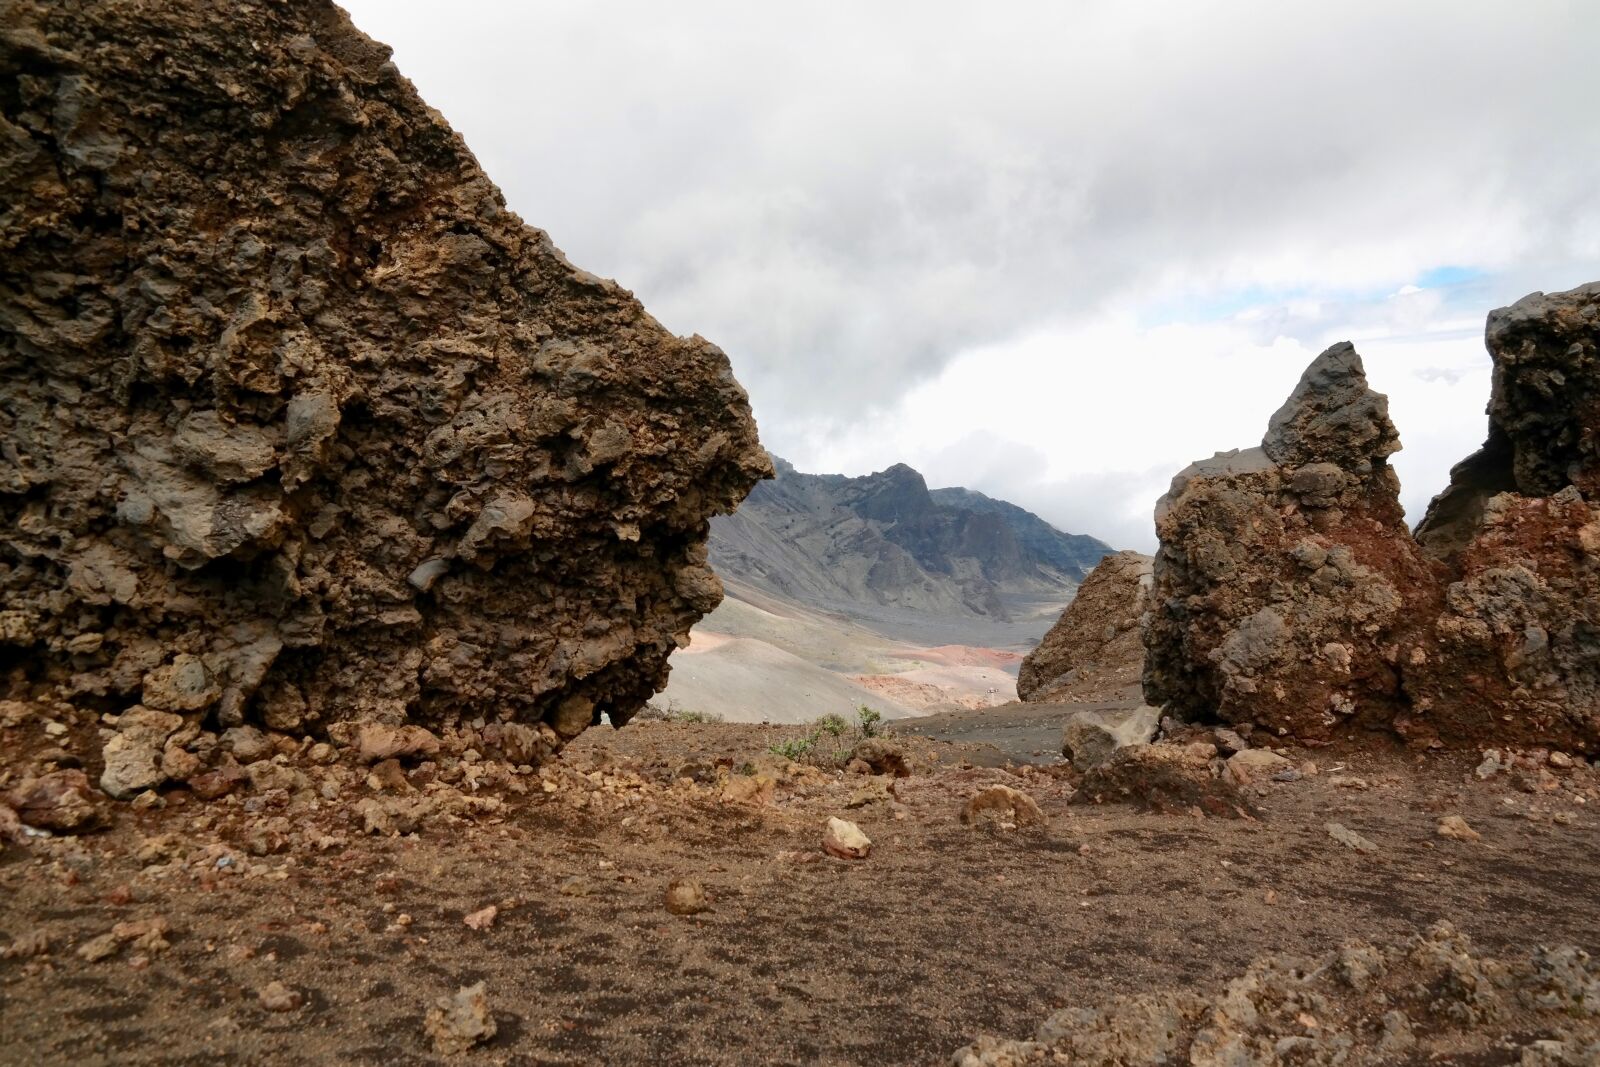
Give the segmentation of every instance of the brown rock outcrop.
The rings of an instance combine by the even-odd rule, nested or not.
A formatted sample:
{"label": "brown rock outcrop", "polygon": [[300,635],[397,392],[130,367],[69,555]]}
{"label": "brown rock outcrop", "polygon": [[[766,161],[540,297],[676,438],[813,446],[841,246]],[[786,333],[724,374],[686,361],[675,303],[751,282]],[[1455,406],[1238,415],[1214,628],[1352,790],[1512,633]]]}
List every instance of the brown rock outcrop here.
{"label": "brown rock outcrop", "polygon": [[1156,509],[1161,548],[1156,560],[1144,682],[1147,699],[1186,719],[1253,723],[1304,741],[1324,741],[1354,726],[1391,731],[1410,740],[1464,744],[1501,741],[1600,751],[1600,510],[1588,500],[1600,477],[1600,283],[1562,294],[1536,294],[1490,315],[1487,338],[1495,369],[1489,442],[1459,467],[1413,538],[1403,522],[1396,479],[1386,459],[1400,446],[1383,397],[1368,389],[1359,357],[1349,344],[1335,346],[1314,362],[1256,450],[1221,455],[1181,473]]}
{"label": "brown rock outcrop", "polygon": [[1020,666],[1017,685],[1019,699],[1029,702],[1087,700],[1118,697],[1139,684],[1144,660],[1141,626],[1152,581],[1152,557],[1125,550],[1105,557],[1086,577],[1060,618]]}
{"label": "brown rock outcrop", "polygon": [[538,727],[544,755],[606,713],[622,722],[665,681],[667,655],[722,593],[704,555],[709,516],[730,510],[771,467],[725,355],[707,341],[672,337],[622,288],[571,266],[544,234],[521,223],[454,133],[371,42],[326,0],[230,5],[226,18],[201,0],[117,3],[0,2],[0,676],[0,695],[55,694],[108,711],[134,706],[225,727],[250,719],[289,732],[317,731],[334,720],[447,722],[462,716],[514,719]]}

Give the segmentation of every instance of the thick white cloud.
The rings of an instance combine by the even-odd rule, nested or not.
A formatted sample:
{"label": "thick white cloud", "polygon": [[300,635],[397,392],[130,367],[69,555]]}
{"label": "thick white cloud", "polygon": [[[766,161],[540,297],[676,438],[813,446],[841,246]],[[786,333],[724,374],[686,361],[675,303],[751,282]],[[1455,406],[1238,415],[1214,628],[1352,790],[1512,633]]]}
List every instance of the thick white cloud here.
{"label": "thick white cloud", "polygon": [[[1150,498],[1187,459],[1253,441],[1307,359],[1329,340],[1355,338],[1379,387],[1390,390],[1407,449],[1399,463],[1413,507],[1442,483],[1446,468],[1481,436],[1486,364],[1476,337],[1485,311],[1535,288],[1557,289],[1600,276],[1600,129],[1592,109],[1600,90],[1600,4],[1432,2],[970,4],[956,0],[792,7],[744,3],[560,2],[361,0],[348,6],[363,29],[394,46],[398,64],[463,133],[514,206],[588,269],[619,278],[672,329],[708,335],[729,351],[772,447],[804,468],[861,471],[904,459],[1119,543],[1147,545]],[[1443,266],[1472,267],[1477,282],[1388,297]]]}

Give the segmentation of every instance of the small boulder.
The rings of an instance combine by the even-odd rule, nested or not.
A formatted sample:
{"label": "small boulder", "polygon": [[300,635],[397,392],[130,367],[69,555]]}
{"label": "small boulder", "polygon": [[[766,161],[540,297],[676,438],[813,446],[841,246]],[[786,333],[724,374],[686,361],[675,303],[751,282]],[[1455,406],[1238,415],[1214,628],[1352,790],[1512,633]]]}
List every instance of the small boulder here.
{"label": "small boulder", "polygon": [[1046,818],[1036,801],[1023,791],[1002,785],[993,785],[981,790],[967,801],[961,813],[961,821],[968,825],[982,825],[1005,830],[1044,825]]}
{"label": "small boulder", "polygon": [[723,788],[722,797],[724,801],[760,805],[770,804],[776,788],[776,778],[769,774],[760,773],[752,775],[734,775],[729,778]]}
{"label": "small boulder", "polygon": [[1068,721],[1063,731],[1062,754],[1069,759],[1077,770],[1085,771],[1106,761],[1117,751],[1132,745],[1149,743],[1154,737],[1160,716],[1159,709],[1145,705],[1130,710],[1120,711],[1084,711],[1074,714]]}
{"label": "small boulder", "polygon": [[682,916],[696,915],[711,910],[708,896],[700,882],[691,879],[675,880],[668,885],[665,895],[665,907],[672,914]]}
{"label": "small boulder", "polygon": [[304,1004],[304,998],[301,992],[286,986],[280,982],[272,981],[258,991],[258,999],[263,1009],[276,1013],[285,1013],[297,1010]]}
{"label": "small boulder", "polygon": [[901,748],[884,738],[876,737],[864,739],[851,751],[850,760],[866,764],[872,774],[891,775],[896,778],[907,777],[912,773],[909,761]]}
{"label": "small boulder", "polygon": [[870,853],[871,840],[852,822],[834,817],[830,817],[827,822],[823,838],[823,848],[828,854],[845,859],[863,859]]}
{"label": "small boulder", "polygon": [[37,777],[26,779],[5,795],[4,802],[14,809],[21,822],[34,828],[69,834],[92,828],[100,821],[101,815],[86,775],[79,769],[57,771]]}
{"label": "small boulder", "polygon": [[1375,843],[1338,822],[1328,822],[1325,827],[1328,834],[1333,840],[1354,850],[1365,854],[1376,853],[1380,847]]}
{"label": "small boulder", "polygon": [[1226,762],[1227,771],[1237,785],[1249,785],[1267,782],[1280,773],[1294,769],[1292,761],[1265,748],[1255,748],[1236,752]]}
{"label": "small boulder", "polygon": [[493,1037],[498,1030],[488,1006],[484,982],[460,988],[454,995],[439,997],[424,1019],[424,1031],[431,1041],[436,1053],[447,1056],[466,1052],[476,1045]]}
{"label": "small boulder", "polygon": [[248,764],[274,756],[275,749],[270,739],[259,729],[247,725],[230,728],[224,731],[221,736],[221,743],[242,764]]}
{"label": "small boulder", "polygon": [[1460,815],[1449,815],[1440,820],[1436,830],[1437,835],[1444,838],[1467,842],[1477,841],[1481,839],[1481,834],[1475,830]]}
{"label": "small boulder", "polygon": [[1132,746],[1118,750],[1108,761],[1089,770],[1071,802],[1119,802],[1136,804],[1145,810],[1163,814],[1198,812],[1215,816],[1249,818],[1256,814],[1249,802],[1223,772],[1224,766],[1213,745],[1202,743],[1183,745],[1161,743]]}
{"label": "small boulder", "polygon": [[356,743],[359,759],[365,763],[376,763],[390,758],[403,759],[436,755],[440,750],[440,742],[434,734],[425,728],[417,725],[393,725],[378,723],[366,723],[357,730]]}
{"label": "small boulder", "polygon": [[123,713],[118,722],[116,733],[103,748],[104,770],[100,782],[101,789],[115,799],[129,799],[138,793],[161,784],[167,777],[160,768],[166,740],[184,724],[181,716],[136,705]]}

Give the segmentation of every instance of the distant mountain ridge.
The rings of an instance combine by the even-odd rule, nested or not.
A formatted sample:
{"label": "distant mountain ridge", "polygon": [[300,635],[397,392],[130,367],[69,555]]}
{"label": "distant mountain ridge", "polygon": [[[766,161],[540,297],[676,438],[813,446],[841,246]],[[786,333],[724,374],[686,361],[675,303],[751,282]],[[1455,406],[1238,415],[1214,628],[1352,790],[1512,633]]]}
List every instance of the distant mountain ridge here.
{"label": "distant mountain ridge", "polygon": [[1113,548],[1091,537],[1063,533],[1024,509],[961,487],[930,491],[922,475],[903,463],[863,477],[805,474],[775,456],[776,479],[759,484],[734,515],[713,519],[709,550],[712,565],[721,575],[811,606],[861,620],[887,633],[948,638],[970,631],[975,637],[1023,639],[1043,606],[1064,604],[1080,580]]}

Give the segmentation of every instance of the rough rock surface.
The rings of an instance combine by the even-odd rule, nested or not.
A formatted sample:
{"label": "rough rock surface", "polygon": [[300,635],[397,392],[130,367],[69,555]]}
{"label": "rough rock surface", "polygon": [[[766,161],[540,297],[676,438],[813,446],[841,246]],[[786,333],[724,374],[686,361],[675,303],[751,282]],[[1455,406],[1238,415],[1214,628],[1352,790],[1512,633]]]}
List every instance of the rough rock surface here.
{"label": "rough rock surface", "polygon": [[1439,599],[1439,584],[1403,522],[1396,478],[1386,459],[1399,445],[1384,398],[1368,388],[1359,355],[1343,343],[1318,356],[1271,424],[1259,451],[1220,456],[1182,471],[1156,509],[1161,548],[1156,558],[1144,680],[1146,699],[1181,718],[1252,722],[1304,739],[1326,739],[1346,723],[1386,726],[1405,706],[1391,654],[1407,629]]}
{"label": "rough rock surface", "polygon": [[1022,701],[1040,702],[1114,697],[1138,685],[1145,660],[1140,621],[1147,608],[1152,580],[1153,558],[1128,550],[1105,557],[1084,580],[1063,614],[1021,665],[1016,689]]}
{"label": "rough rock surface", "polygon": [[372,43],[326,0],[235,4],[221,20],[212,4],[5,0],[0,10],[0,404],[0,696],[61,696],[97,710],[145,709],[225,728],[248,720],[298,734],[344,719],[441,722],[484,713],[535,725],[545,755],[606,714],[621,722],[664,682],[667,656],[722,594],[704,550],[709,516],[730,510],[771,467],[725,355],[705,340],[672,337],[622,288],[571,266],[545,235],[514,216],[461,141]]}
{"label": "rough rock surface", "polygon": [[1130,745],[1147,744],[1155,738],[1160,718],[1160,710],[1147,705],[1125,710],[1084,710],[1073,715],[1063,728],[1062,753],[1080,771],[1085,771],[1106,761],[1117,751]]}
{"label": "rough rock surface", "polygon": [[1213,745],[1205,743],[1178,744],[1167,742],[1132,745],[1115,751],[1108,760],[1089,769],[1073,799],[1074,803],[1130,803],[1146,811],[1162,814],[1203,814],[1233,818],[1253,817],[1254,808],[1235,783]]}
{"label": "rough rock surface", "polygon": [[1587,954],[1574,947],[1536,949],[1525,960],[1505,961],[1488,957],[1446,922],[1393,948],[1354,941],[1314,960],[1272,955],[1258,959],[1217,993],[1155,992],[1119,996],[1104,1004],[1071,1006],[1048,1017],[1030,1041],[983,1038],[953,1054],[954,1067],[991,1067],[1040,1063],[1111,1067],[1184,1063],[1204,1067],[1238,1064],[1374,1065],[1391,1063],[1468,1062],[1520,1063],[1529,1067],[1590,1064],[1600,1061],[1600,974]]}
{"label": "rough rock surface", "polygon": [[1368,389],[1359,358],[1349,344],[1335,346],[1316,360],[1272,423],[1260,450],[1222,455],[1180,473],[1156,510],[1162,545],[1154,567],[1153,605],[1146,631],[1145,697],[1181,718],[1255,724],[1303,741],[1325,741],[1354,727],[1390,731],[1412,741],[1461,745],[1497,741],[1600,752],[1600,506],[1600,282],[1565,293],[1533,295],[1489,315],[1487,342],[1495,367],[1488,443],[1458,467],[1413,537],[1402,522],[1397,481],[1386,460],[1399,446],[1382,397]]}

